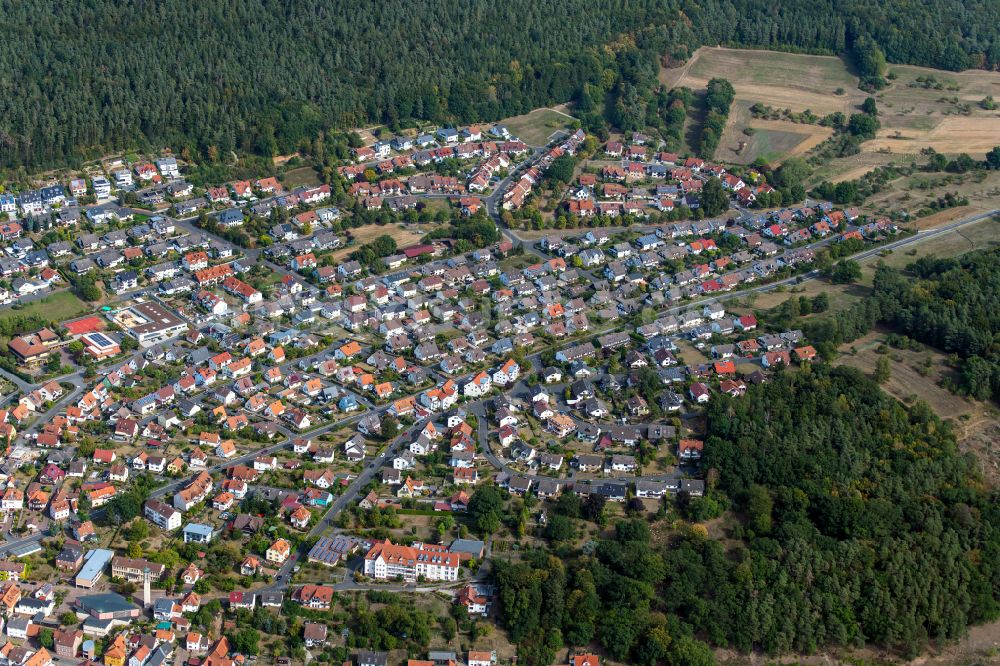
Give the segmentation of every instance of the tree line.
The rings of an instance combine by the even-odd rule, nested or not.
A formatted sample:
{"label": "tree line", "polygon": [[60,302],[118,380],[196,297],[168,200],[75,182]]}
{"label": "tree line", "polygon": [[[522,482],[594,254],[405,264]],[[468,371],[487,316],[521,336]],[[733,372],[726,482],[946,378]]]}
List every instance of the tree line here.
{"label": "tree line", "polygon": [[725,128],[731,106],[735,98],[735,91],[731,83],[725,79],[718,78],[708,81],[705,103],[707,113],[700,138],[699,153],[701,157],[709,159],[713,156]]}

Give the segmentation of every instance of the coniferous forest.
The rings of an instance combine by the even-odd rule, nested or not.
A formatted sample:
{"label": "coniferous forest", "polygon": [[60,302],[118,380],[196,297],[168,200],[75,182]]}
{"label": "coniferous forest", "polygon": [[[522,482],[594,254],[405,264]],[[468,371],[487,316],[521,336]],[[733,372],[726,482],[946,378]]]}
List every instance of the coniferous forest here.
{"label": "coniferous forest", "polygon": [[6,32],[0,44],[0,165],[34,168],[67,163],[120,148],[170,145],[194,156],[234,151],[269,155],[293,151],[322,133],[376,122],[397,126],[416,120],[467,122],[495,120],[540,106],[570,100],[585,101],[584,112],[614,117],[640,89],[653,85],[661,56],[683,59],[700,44],[729,44],[838,54],[851,53],[860,40],[874,42],[890,61],[950,69],[995,68],[1000,62],[1000,5],[986,0],[932,0],[916,3],[839,0],[767,2],[760,0],[654,0],[590,2],[567,0],[552,2],[465,0],[388,0],[363,7],[341,1],[235,0],[225,3],[182,0],[68,3],[8,0],[0,4]]}

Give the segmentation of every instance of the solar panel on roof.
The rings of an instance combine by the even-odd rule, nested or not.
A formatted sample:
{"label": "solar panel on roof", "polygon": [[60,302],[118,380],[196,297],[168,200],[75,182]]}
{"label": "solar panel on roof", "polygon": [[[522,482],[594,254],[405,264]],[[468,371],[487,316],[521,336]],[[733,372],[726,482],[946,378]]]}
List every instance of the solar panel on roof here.
{"label": "solar panel on roof", "polygon": [[108,337],[100,333],[94,333],[90,335],[90,339],[96,344],[103,347],[108,346],[112,346],[115,344]]}

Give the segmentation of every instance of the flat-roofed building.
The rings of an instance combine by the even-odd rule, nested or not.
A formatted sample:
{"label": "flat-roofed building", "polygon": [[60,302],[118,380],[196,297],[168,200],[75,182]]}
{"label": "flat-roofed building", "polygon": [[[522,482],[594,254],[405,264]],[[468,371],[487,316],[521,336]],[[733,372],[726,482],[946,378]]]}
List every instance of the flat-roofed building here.
{"label": "flat-roofed building", "polygon": [[117,593],[102,593],[98,594],[80,596],[75,603],[78,610],[89,615],[93,618],[100,621],[121,620],[126,620],[139,617],[142,610]]}
{"label": "flat-roofed building", "polygon": [[182,334],[188,329],[188,325],[177,315],[155,302],[142,302],[115,313],[114,320],[144,347],[148,347],[165,341]]}
{"label": "flat-roofed building", "polygon": [[83,565],[77,574],[74,582],[77,587],[92,588],[100,579],[103,575],[104,571],[107,566],[115,556],[113,551],[104,549],[96,549],[87,553]]}

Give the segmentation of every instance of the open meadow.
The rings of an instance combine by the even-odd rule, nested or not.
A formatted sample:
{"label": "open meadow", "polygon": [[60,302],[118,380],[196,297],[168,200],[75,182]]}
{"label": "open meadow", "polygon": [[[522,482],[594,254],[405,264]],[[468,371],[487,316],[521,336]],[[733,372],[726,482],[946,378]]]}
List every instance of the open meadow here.
{"label": "open meadow", "polygon": [[[883,190],[868,197],[865,202],[865,208],[877,214],[889,214],[906,211],[912,216],[919,216],[915,223],[917,229],[931,228],[952,220],[1000,208],[1000,171],[975,171],[963,174],[917,172],[891,180]],[[934,205],[940,197],[947,193],[966,199],[969,204],[934,212]]]}
{"label": "open meadow", "polygon": [[84,314],[91,313],[96,309],[95,305],[86,303],[70,290],[64,289],[28,302],[22,306],[15,308],[6,308],[0,311],[0,319],[18,316],[28,317],[35,315],[54,321],[63,321]]}
{"label": "open meadow", "polygon": [[754,119],[750,112],[750,102],[738,100],[733,105],[722,140],[716,150],[715,156],[719,161],[737,164],[751,164],[759,158],[773,163],[804,154],[834,134],[832,128],[783,120]]}
{"label": "open meadow", "polygon": [[527,144],[533,146],[544,146],[550,141],[552,134],[560,130],[566,130],[575,119],[571,116],[556,109],[543,108],[534,110],[526,114],[505,119],[498,123],[507,127],[511,134],[518,137]]}
{"label": "open meadow", "polygon": [[320,180],[314,168],[309,166],[290,170],[285,174],[283,182],[286,189],[293,189],[299,187],[314,187],[320,184]]}

